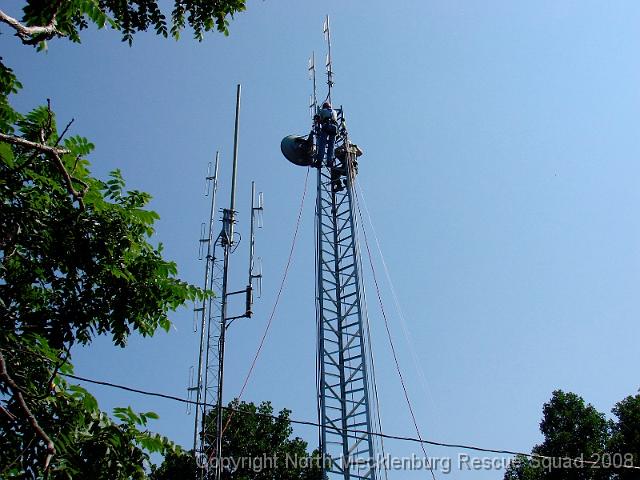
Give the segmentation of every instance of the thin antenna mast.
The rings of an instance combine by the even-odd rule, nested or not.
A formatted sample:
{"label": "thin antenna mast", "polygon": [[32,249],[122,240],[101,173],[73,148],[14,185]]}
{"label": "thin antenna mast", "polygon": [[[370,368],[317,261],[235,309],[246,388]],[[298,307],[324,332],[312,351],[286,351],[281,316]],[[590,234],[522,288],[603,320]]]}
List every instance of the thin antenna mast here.
{"label": "thin antenna mast", "polygon": [[[256,273],[254,266],[254,255],[255,243],[254,236],[255,224],[260,217],[262,209],[262,194],[258,194],[256,207],[255,188],[252,184],[252,201],[249,267],[249,278],[245,289],[229,292],[229,266],[230,256],[236,249],[237,242],[234,235],[235,215],[235,202],[238,158],[239,125],[241,86],[237,85],[231,189],[229,208],[222,209],[222,229],[217,237],[213,236],[214,225],[215,199],[212,198],[208,237],[200,239],[202,251],[205,242],[207,246],[207,263],[205,275],[205,288],[210,291],[217,290],[220,294],[204,303],[201,307],[194,309],[202,314],[197,378],[196,385],[189,388],[189,393],[197,392],[197,401],[194,434],[194,452],[199,468],[196,478],[200,480],[220,480],[222,472],[223,396],[225,344],[227,328],[237,319],[251,317],[253,300],[253,279],[261,280],[261,272]],[[238,294],[246,295],[245,311],[240,315],[230,317],[227,312],[229,297]],[[213,181],[213,197],[217,189],[218,155],[216,159],[215,175],[206,177],[208,181]],[[215,406],[210,404],[215,397]]]}
{"label": "thin antenna mast", "polygon": [[262,213],[264,209],[263,204],[263,194],[259,193],[256,198],[255,182],[251,183],[251,221],[249,245],[249,273],[247,290],[246,311],[249,318],[252,314],[253,294],[253,280],[256,279],[258,283],[258,296],[261,296],[262,288],[262,275],[261,260],[259,257],[255,262],[255,228],[262,228]]}
{"label": "thin antenna mast", "polygon": [[[233,216],[235,213],[235,196],[237,173],[238,150],[239,130],[240,98],[241,100],[241,85],[237,84],[236,101],[235,117],[234,136],[232,180],[231,184],[230,205],[229,210]],[[231,238],[233,235],[233,221],[231,223],[230,232]]]}
{"label": "thin antenna mast", "polygon": [[218,362],[219,368],[217,396],[216,427],[215,461],[214,480],[220,480],[222,472],[222,439],[223,421],[222,416],[223,408],[224,355],[227,324],[229,257],[234,240],[233,233],[235,218],[235,193],[237,174],[239,124],[241,85],[237,84],[235,117],[233,161],[230,200],[230,208],[223,210],[223,221],[222,244],[224,253],[223,266],[223,274],[221,300],[221,324],[219,342],[219,358]]}
{"label": "thin antenna mast", "polygon": [[334,83],[333,79],[332,62],[331,47],[331,43],[330,22],[329,15],[327,15],[324,22],[323,31],[325,35],[327,41],[327,45],[328,51],[326,61],[327,78],[328,92],[327,98],[330,103],[332,102],[331,94]]}
{"label": "thin antenna mast", "polygon": [[[210,298],[203,301],[202,306],[194,309],[197,313],[201,313],[200,336],[200,343],[198,361],[198,367],[196,381],[196,385],[189,388],[189,396],[194,390],[196,393],[196,408],[194,434],[194,453],[197,447],[197,436],[200,429],[204,429],[204,410],[202,406],[204,396],[206,395],[202,388],[203,384],[203,369],[208,368],[205,364],[206,357],[205,346],[207,344],[205,336],[209,331],[209,321],[212,317],[213,299]],[[211,164],[209,164],[209,170],[206,180],[206,193],[211,193],[211,201],[207,239],[201,237],[200,242],[201,250],[206,242],[207,247],[204,286],[204,290],[211,290],[213,277],[214,259],[213,255],[214,249],[213,233],[214,229],[215,207],[217,188],[217,180],[219,164],[219,152],[216,151],[214,170],[212,176],[210,170]]]}
{"label": "thin antenna mast", "polygon": [[308,70],[313,83],[313,92],[310,105],[311,115],[312,119],[317,112],[317,93],[316,78],[315,55],[314,50],[311,57],[309,61],[309,66]]}

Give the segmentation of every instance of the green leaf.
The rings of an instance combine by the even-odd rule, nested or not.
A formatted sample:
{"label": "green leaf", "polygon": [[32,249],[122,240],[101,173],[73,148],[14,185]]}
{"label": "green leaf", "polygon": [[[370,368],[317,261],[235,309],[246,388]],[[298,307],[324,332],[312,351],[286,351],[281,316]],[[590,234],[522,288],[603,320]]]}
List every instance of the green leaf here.
{"label": "green leaf", "polygon": [[14,157],[12,149],[10,145],[6,143],[0,143],[0,157],[5,164],[10,168],[14,168]]}
{"label": "green leaf", "polygon": [[169,332],[171,328],[171,321],[166,317],[159,319],[159,325],[165,332]]}

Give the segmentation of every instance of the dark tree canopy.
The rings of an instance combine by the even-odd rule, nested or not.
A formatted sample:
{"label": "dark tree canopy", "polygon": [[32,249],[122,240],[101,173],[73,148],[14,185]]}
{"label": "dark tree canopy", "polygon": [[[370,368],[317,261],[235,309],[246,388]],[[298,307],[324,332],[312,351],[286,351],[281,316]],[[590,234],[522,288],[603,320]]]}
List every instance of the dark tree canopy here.
{"label": "dark tree canopy", "polygon": [[[290,420],[290,410],[284,409],[275,416],[271,402],[263,402],[259,405],[234,400],[223,412],[223,425],[228,425],[223,434],[223,457],[232,460],[230,469],[223,469],[222,479],[230,480],[321,480],[323,475],[317,453],[307,453],[307,443],[299,437],[291,437],[293,432]],[[150,480],[171,480],[195,477],[197,467],[192,454],[169,452],[161,466],[152,472]],[[209,432],[214,432],[216,424],[216,410],[206,417]],[[212,446],[215,439],[211,434],[207,439],[206,445]],[[276,459],[271,461],[263,459]]]}
{"label": "dark tree canopy", "polygon": [[[609,425],[604,415],[596,410],[592,405],[588,404],[578,395],[557,390],[553,394],[551,400],[543,406],[543,418],[540,424],[540,430],[545,439],[543,443],[535,447],[533,451],[539,455],[577,458],[581,456],[590,461],[594,455],[605,451],[609,434]],[[586,474],[582,469],[553,469],[546,478],[551,479],[594,479],[603,478],[601,472],[593,470]]]}
{"label": "dark tree canopy", "polygon": [[[553,392],[552,398],[543,407],[543,418],[540,424],[540,430],[544,437],[544,441],[532,449],[531,453],[556,459],[547,461],[517,457],[505,474],[504,480],[622,480],[638,478],[637,470],[626,469],[622,466],[637,466],[640,452],[640,395],[630,396],[615,405],[612,411],[617,421],[609,420],[579,396],[573,393],[558,390]],[[572,464],[565,459],[580,459],[599,463],[597,467],[586,464]]]}
{"label": "dark tree canopy", "polygon": [[[609,450],[613,454],[623,455],[631,453],[633,465],[640,466],[640,394],[633,396],[629,396],[616,404],[612,411],[617,418],[617,422],[613,424]],[[640,475],[637,471],[633,471],[621,469],[616,469],[619,480],[625,480],[638,479]]]}

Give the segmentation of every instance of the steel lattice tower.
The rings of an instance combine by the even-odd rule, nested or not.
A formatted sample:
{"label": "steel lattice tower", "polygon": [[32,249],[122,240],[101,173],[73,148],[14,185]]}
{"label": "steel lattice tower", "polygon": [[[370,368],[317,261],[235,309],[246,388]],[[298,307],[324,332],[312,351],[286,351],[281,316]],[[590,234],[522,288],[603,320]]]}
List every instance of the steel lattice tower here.
{"label": "steel lattice tower", "polygon": [[[190,382],[189,394],[196,393],[195,422],[193,442],[194,454],[208,460],[213,454],[206,446],[214,443],[215,430],[211,429],[205,420],[208,414],[212,409],[210,405],[217,402],[220,383],[220,353],[221,339],[223,330],[221,297],[218,295],[207,299],[194,309],[200,329],[200,345],[198,357],[198,365],[195,382],[192,375]],[[200,241],[200,259],[205,258],[205,275],[204,288],[210,291],[223,292],[224,269],[223,260],[228,254],[222,244],[220,235],[215,236],[215,206],[217,190],[219,156],[217,152],[213,176],[207,174],[208,192],[211,197],[211,207],[207,235],[205,236],[204,223]],[[204,478],[205,471],[198,473]],[[196,326],[193,331],[198,331]]]}
{"label": "steel lattice tower", "polygon": [[[356,235],[356,221],[353,208],[353,182],[356,171],[356,147],[349,143],[343,115],[338,111],[339,127],[334,150],[343,155],[327,157],[327,151],[318,169],[316,214],[317,236],[317,298],[319,395],[321,434],[321,448],[326,464],[328,478],[361,479],[375,480],[376,475],[373,438],[370,433],[372,429],[366,351],[359,266],[359,254]],[[345,185],[336,188],[336,171],[341,173],[340,181]]]}
{"label": "steel lattice tower", "polygon": [[372,427],[376,427],[372,421],[375,405],[370,400],[370,390],[376,391],[367,367],[374,368],[368,342],[369,334],[360,275],[361,265],[357,239],[354,183],[357,172],[357,159],[363,152],[350,142],[342,108],[334,109],[331,104],[333,78],[329,21],[327,16],[324,27],[328,50],[326,65],[328,93],[321,109],[317,105],[315,55],[310,58],[309,71],[314,84],[310,106],[313,123],[311,134],[307,137],[291,135],[281,141],[281,151],[294,165],[317,168],[316,231],[316,243],[317,387],[318,410],[320,429],[320,449],[324,463],[325,479],[330,480],[376,480],[378,473],[376,452]]}

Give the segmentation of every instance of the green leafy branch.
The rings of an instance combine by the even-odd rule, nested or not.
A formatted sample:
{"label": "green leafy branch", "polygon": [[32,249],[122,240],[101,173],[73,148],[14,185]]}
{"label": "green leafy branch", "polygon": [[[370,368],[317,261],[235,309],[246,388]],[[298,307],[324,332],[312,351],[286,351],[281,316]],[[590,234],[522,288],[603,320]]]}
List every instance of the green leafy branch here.
{"label": "green leafy branch", "polygon": [[23,16],[21,21],[0,9],[0,21],[13,29],[17,37],[26,45],[35,45],[41,50],[46,48],[48,40],[58,37],[66,37],[75,42],[80,42],[80,31],[87,28],[91,22],[101,29],[108,25],[115,30],[122,32],[122,40],[132,44],[135,33],[152,29],[159,35],[178,39],[187,22],[192,28],[196,39],[202,42],[205,32],[216,30],[225,35],[229,34],[229,18],[233,18],[236,13],[244,11],[246,7],[246,0],[222,0],[218,1],[198,0],[175,0],[171,15],[171,27],[167,26],[167,18],[158,5],[158,0],[138,0],[132,3],[120,0],[59,0],[55,2],[43,2],[39,0],[27,0],[23,10]]}

